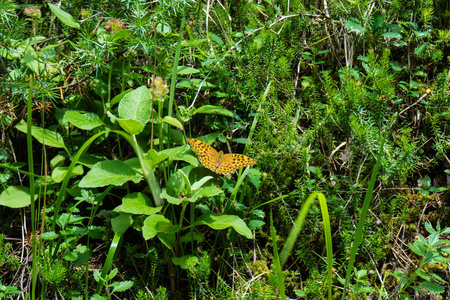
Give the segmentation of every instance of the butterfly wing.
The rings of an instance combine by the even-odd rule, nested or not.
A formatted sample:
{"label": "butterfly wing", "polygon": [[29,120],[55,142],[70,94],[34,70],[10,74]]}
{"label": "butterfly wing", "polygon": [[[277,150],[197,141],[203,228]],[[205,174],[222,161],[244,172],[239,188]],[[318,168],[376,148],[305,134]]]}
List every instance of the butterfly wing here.
{"label": "butterfly wing", "polygon": [[215,171],[217,173],[224,175],[231,174],[233,173],[240,168],[247,166],[253,165],[257,162],[255,160],[248,156],[239,154],[230,153],[228,154],[224,154],[220,164]]}
{"label": "butterfly wing", "polygon": [[195,149],[198,154],[198,157],[202,165],[207,168],[215,172],[216,172],[216,162],[218,154],[218,153],[214,148],[207,144],[197,139],[189,138],[187,140],[190,145]]}

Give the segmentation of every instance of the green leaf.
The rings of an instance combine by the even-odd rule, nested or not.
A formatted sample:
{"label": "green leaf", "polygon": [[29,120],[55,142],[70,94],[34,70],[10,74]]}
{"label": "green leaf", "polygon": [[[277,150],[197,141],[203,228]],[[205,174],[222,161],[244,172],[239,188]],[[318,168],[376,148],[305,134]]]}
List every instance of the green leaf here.
{"label": "green leaf", "polygon": [[194,156],[185,152],[189,149],[190,149],[189,145],[185,145],[183,146],[174,148],[170,148],[163,150],[159,152],[159,155],[168,155],[171,159],[176,160],[181,160],[193,165],[197,165],[198,163],[198,159]]}
{"label": "green leaf", "polygon": [[174,197],[178,197],[182,193],[186,193],[185,188],[187,179],[185,179],[185,177],[182,171],[178,170],[179,171],[175,172],[170,176],[166,186],[166,190],[168,194]]}
{"label": "green leaf", "polygon": [[169,25],[166,23],[158,23],[156,27],[157,32],[161,33],[162,34],[168,34],[172,32],[170,25]]}
{"label": "green leaf", "polygon": [[433,272],[430,272],[430,275],[437,280],[438,280],[444,283],[449,283],[442,278],[442,277],[437,274]]}
{"label": "green leaf", "polygon": [[366,29],[360,25],[352,21],[347,21],[346,25],[346,29],[350,31],[351,32],[355,32],[360,34],[364,34],[364,33]]}
{"label": "green leaf", "polygon": [[171,221],[163,216],[158,214],[154,214],[156,215],[151,215],[144,220],[144,225],[142,228],[143,237],[147,240],[152,238],[156,236],[156,234],[160,233],[171,234],[178,232],[180,229],[180,225],[173,225]]}
{"label": "green leaf", "polygon": [[138,121],[142,124],[146,124],[149,122],[151,114],[151,102],[152,96],[149,90],[146,86],[142,86],[134,90],[129,93],[125,94],[119,104],[118,110],[120,119],[129,119],[133,120]]}
{"label": "green leaf", "polygon": [[113,279],[118,273],[118,268],[114,268],[114,270],[113,268],[109,274],[107,274],[106,279],[108,281]]}
{"label": "green leaf", "polygon": [[196,109],[196,113],[211,114],[215,114],[222,115],[230,117],[233,117],[234,115],[232,112],[224,108],[216,106],[210,105],[205,105]]}
{"label": "green leaf", "polygon": [[215,34],[210,32],[210,34],[209,32],[211,40],[215,41],[219,46],[223,46],[224,44],[221,38]]}
{"label": "green leaf", "polygon": [[101,161],[106,161],[107,159],[107,157],[99,155],[87,154],[82,154],[78,160],[78,163],[89,168],[90,169],[97,163]]}
{"label": "green leaf", "polygon": [[183,130],[183,126],[181,122],[175,118],[170,116],[165,116],[161,121],[169,124],[182,130]]}
{"label": "green leaf", "polygon": [[151,200],[145,195],[141,193],[134,193],[128,194],[122,199],[123,204],[120,207],[121,211],[123,212],[140,215],[140,214],[149,215],[158,213],[162,208],[162,206],[156,207],[151,207],[146,203],[151,203]]}
{"label": "green leaf", "polygon": [[204,177],[200,180],[194,183],[191,188],[192,190],[196,190],[205,184],[205,183],[214,178],[213,176],[206,176]]}
{"label": "green leaf", "polygon": [[69,111],[65,113],[64,118],[74,126],[83,130],[91,130],[98,127],[102,126],[103,124],[100,117],[97,114],[89,112],[85,113],[82,113],[78,111]]}
{"label": "green leaf", "polygon": [[258,228],[263,226],[264,224],[265,226],[265,222],[262,220],[257,219],[253,219],[248,222],[248,226],[250,230],[256,230]]}
{"label": "green leaf", "polygon": [[78,258],[78,254],[76,252],[70,251],[71,252],[67,252],[63,254],[63,258],[67,261],[71,261],[70,262],[74,261]]}
{"label": "green leaf", "polygon": [[40,233],[40,238],[47,240],[54,240],[59,237],[59,235],[53,231],[49,231],[51,232],[45,232],[41,234]]}
{"label": "green leaf", "polygon": [[39,53],[42,53],[46,51],[51,50],[57,47],[63,46],[64,44],[70,42],[68,41],[63,41],[65,42],[61,42],[57,44],[53,44],[45,46],[44,48],[40,49]]}
{"label": "green leaf", "polygon": [[194,241],[203,242],[203,240],[204,240],[202,235],[196,232],[189,232],[182,236],[181,236],[180,240],[182,243],[186,243]]}
{"label": "green leaf", "polygon": [[218,195],[223,193],[223,190],[220,189],[216,186],[206,186],[208,187],[203,187],[195,191],[195,193],[189,197],[187,199],[191,202],[195,202],[199,199],[217,196]]}
{"label": "green leaf", "polygon": [[179,75],[194,74],[199,73],[201,72],[197,69],[191,67],[183,66],[178,66],[177,73]]}
{"label": "green leaf", "polygon": [[55,5],[54,5],[50,3],[48,5],[57,18],[62,22],[68,26],[74,28],[80,29],[80,25],[73,16],[69,14]]}
{"label": "green leaf", "polygon": [[179,82],[177,82],[176,87],[178,89],[187,88],[185,89],[197,90],[201,83],[201,86],[202,90],[207,89],[209,89],[217,87],[216,85],[208,81],[202,81],[204,80],[194,78],[190,79],[186,79],[180,78]]}
{"label": "green leaf", "polygon": [[172,250],[174,249],[176,242],[176,237],[174,233],[167,234],[159,232],[159,233],[156,235],[160,242],[168,248]]}
{"label": "green leaf", "polygon": [[194,255],[185,255],[181,257],[174,257],[172,258],[172,262],[176,265],[180,266],[181,268],[186,270],[192,268],[199,263],[199,258]]}
{"label": "green leaf", "polygon": [[422,57],[423,57],[425,52],[427,48],[426,44],[423,44],[419,46],[414,49],[414,52],[417,56]]}
{"label": "green leaf", "polygon": [[109,160],[107,161],[103,161],[96,163],[93,167],[83,178],[79,183],[79,187],[84,188],[90,188],[106,186],[110,185],[121,186],[126,182],[131,180],[135,183],[137,183],[141,180],[141,176],[127,164],[121,161],[115,160]]}
{"label": "green leaf", "polygon": [[[29,188],[24,186],[10,186],[4,190],[0,195],[0,205],[12,208],[20,208],[25,207],[31,204],[31,196],[29,192]],[[35,200],[37,199],[37,195],[35,193]]]}
{"label": "green leaf", "polygon": [[144,159],[149,163],[152,168],[154,168],[161,162],[170,157],[168,154],[162,153],[157,153],[154,149],[150,149],[146,155],[145,153]]}
{"label": "green leaf", "polygon": [[78,244],[75,249],[75,251],[77,254],[77,258],[73,263],[77,265],[84,265],[89,261],[91,253],[88,248],[88,247],[84,245]]}
{"label": "green leaf", "polygon": [[131,119],[122,119],[116,118],[116,119],[121,127],[128,133],[131,134],[136,135],[142,132],[144,128],[144,124],[139,121]]}
{"label": "green leaf", "polygon": [[244,144],[248,144],[251,142],[246,138],[234,138],[236,139],[232,139],[232,141],[237,143]]}
{"label": "green leaf", "polygon": [[444,292],[444,287],[437,283],[432,281],[424,281],[426,282],[421,282],[420,284],[425,290],[430,292],[434,294],[440,294]]}
{"label": "green leaf", "polygon": [[200,216],[193,224],[195,226],[202,225],[206,225],[210,227],[215,230],[222,230],[231,227],[236,230],[236,232],[248,238],[248,239],[252,239],[252,233],[243,220],[237,216],[233,215],[220,215],[212,212],[208,212]]}
{"label": "green leaf", "polygon": [[125,95],[133,91],[133,89],[129,89],[124,91],[123,92],[118,95],[116,95],[111,101],[110,107],[111,105],[111,107],[115,104],[120,102]]}
{"label": "green leaf", "polygon": [[161,198],[165,199],[170,203],[174,205],[178,205],[182,203],[186,198],[187,197],[183,197],[177,198],[179,197],[174,197],[168,194],[166,189],[164,188],[163,187],[161,194],[160,193]]}
{"label": "green leaf", "polygon": [[394,32],[388,32],[383,34],[384,37],[390,39],[401,39],[402,37],[400,33]]}
{"label": "green leaf", "polygon": [[[62,148],[67,150],[62,137],[60,134],[54,131],[47,129],[43,129],[39,127],[35,126],[31,126],[31,133],[34,138],[39,142],[48,146],[58,148]],[[15,128],[24,133],[27,133],[27,124],[22,120],[20,123],[15,126]]]}
{"label": "green leaf", "polygon": [[117,292],[123,292],[130,289],[133,285],[133,282],[131,281],[119,281],[121,282],[117,282],[113,283],[115,284],[113,288],[112,293]]}
{"label": "green leaf", "polygon": [[131,31],[127,29],[123,29],[115,33],[114,34],[112,37],[112,41],[119,41],[125,39],[126,39],[131,35]]}
{"label": "green leaf", "polygon": [[418,268],[415,272],[418,276],[425,280],[429,281],[431,278],[432,277],[419,269]]}
{"label": "green leaf", "polygon": [[50,162],[50,167],[53,169],[64,164],[65,158],[63,155],[57,154],[58,155],[54,156]]}
{"label": "green leaf", "polygon": [[[70,167],[56,167],[52,172],[51,178],[57,183],[59,183],[63,181],[67,174],[68,168]],[[78,165],[74,167],[71,174],[71,177],[73,177],[81,175],[84,173],[84,170],[82,165]]]}
{"label": "green leaf", "polygon": [[111,224],[114,232],[121,233],[125,233],[126,230],[130,227],[133,222],[132,216],[129,214],[120,214],[120,215],[116,217],[111,219]]}

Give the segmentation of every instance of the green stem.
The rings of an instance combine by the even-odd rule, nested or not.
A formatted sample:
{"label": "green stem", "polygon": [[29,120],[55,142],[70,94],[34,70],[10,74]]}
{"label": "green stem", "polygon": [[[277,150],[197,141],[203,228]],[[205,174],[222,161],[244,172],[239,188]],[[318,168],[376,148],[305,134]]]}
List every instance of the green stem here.
{"label": "green stem", "polygon": [[38,270],[37,261],[37,244],[38,240],[35,235],[37,231],[37,224],[35,221],[36,217],[34,197],[35,193],[34,165],[33,155],[32,136],[31,132],[32,130],[32,101],[34,78],[33,76],[30,76],[30,80],[28,96],[27,103],[27,149],[28,159],[29,181],[30,190],[31,208],[32,242],[32,278],[31,299],[36,299],[36,290]]}

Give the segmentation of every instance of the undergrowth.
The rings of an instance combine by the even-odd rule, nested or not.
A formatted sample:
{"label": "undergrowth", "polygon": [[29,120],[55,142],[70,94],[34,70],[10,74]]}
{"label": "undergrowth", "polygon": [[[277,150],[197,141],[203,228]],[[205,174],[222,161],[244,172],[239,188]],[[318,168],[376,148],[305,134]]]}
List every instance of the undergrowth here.
{"label": "undergrowth", "polygon": [[[433,295],[449,296],[447,262],[448,205],[450,133],[449,52],[450,29],[449,4],[444,1],[313,2],[299,1],[229,3],[180,1],[113,1],[89,3],[75,0],[53,5],[0,0],[0,112],[1,136],[0,163],[2,238],[0,242],[0,296],[30,298],[110,299],[114,297],[142,299],[270,299],[284,297],[310,299],[351,297],[347,299],[424,299]],[[250,155],[258,164],[225,177],[203,168],[185,138],[196,137],[222,151]],[[333,266],[326,262],[326,228],[321,205],[312,204],[293,249],[280,271],[277,250],[290,241],[288,236],[309,196],[318,192],[325,195],[332,234]],[[359,248],[354,249],[359,219],[364,210],[365,196],[378,162],[379,168]],[[352,281],[346,276],[354,250],[358,254],[351,270]],[[330,267],[334,269],[331,283],[326,275]],[[269,211],[273,210],[273,227],[269,221]]]}

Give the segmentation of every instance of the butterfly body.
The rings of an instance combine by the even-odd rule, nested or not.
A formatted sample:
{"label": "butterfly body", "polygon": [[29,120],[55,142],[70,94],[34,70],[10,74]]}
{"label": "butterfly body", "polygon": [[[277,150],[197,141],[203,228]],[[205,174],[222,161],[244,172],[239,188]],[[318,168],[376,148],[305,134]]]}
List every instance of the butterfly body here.
{"label": "butterfly body", "polygon": [[199,140],[191,138],[188,138],[188,143],[195,149],[198,154],[199,159],[203,166],[219,174],[225,175],[233,173],[240,168],[251,165],[255,164],[257,162],[249,156],[239,154],[231,153],[224,154],[223,151],[217,152],[214,148],[207,144]]}

